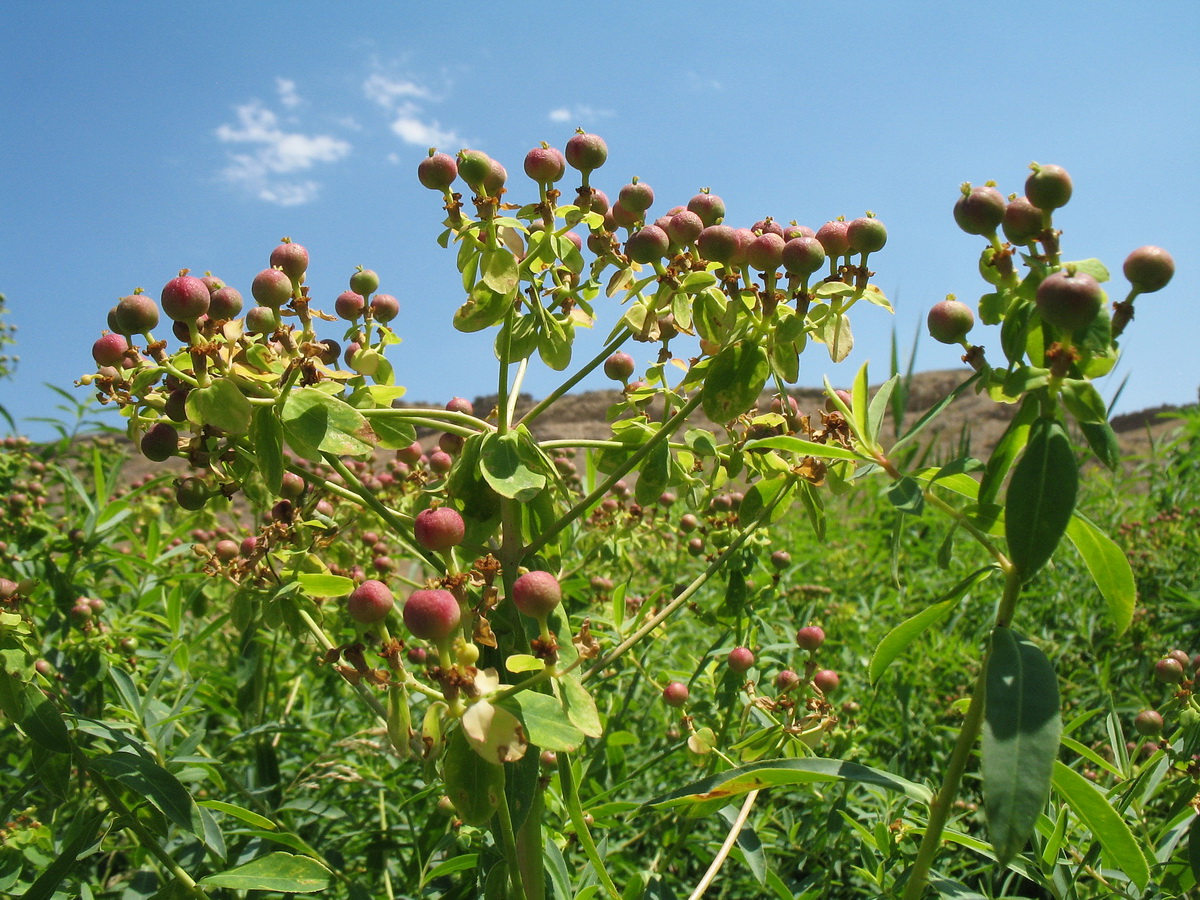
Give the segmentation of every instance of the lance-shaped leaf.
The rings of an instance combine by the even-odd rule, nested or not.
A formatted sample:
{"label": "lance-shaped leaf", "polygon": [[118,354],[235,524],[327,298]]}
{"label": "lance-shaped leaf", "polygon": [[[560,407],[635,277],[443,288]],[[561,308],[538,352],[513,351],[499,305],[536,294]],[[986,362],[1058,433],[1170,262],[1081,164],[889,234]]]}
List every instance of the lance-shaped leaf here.
{"label": "lance-shaped leaf", "polygon": [[993,630],[986,671],[985,706],[982,751],[983,788],[990,838],[997,857],[1002,866],[1020,852],[1032,833],[1049,793],[1052,773],[1062,731],[1057,680],[1051,663],[1038,647],[1009,628],[997,625]]}
{"label": "lance-shaped leaf", "polygon": [[1078,477],[1077,464],[1065,431],[1055,419],[1040,418],[1032,425],[1026,450],[1015,468],[1006,494],[1005,515],[1005,534],[1011,558],[1023,580],[1027,581],[1049,560],[1067,527],[1076,502]]}
{"label": "lance-shaped leaf", "polygon": [[870,785],[896,791],[920,802],[931,803],[934,796],[928,788],[881,770],[839,759],[815,757],[799,759],[777,759],[764,761],[726,771],[646,801],[645,806],[684,807],[685,814],[692,817],[707,816],[732,802],[734,798],[749,791],[775,787],[793,787],[807,783],[845,781]]}
{"label": "lance-shaped leaf", "polygon": [[1124,633],[1131,623],[1136,602],[1136,586],[1132,570],[1126,556],[1119,546],[1093,523],[1081,514],[1075,513],[1067,527],[1067,536],[1079,553],[1108,606],[1108,613],[1119,635]]}
{"label": "lance-shaped leaf", "polygon": [[[1056,761],[1053,771],[1053,782],[1055,789],[1084,823],[1101,845],[1105,862],[1124,872],[1135,885],[1142,889],[1148,884],[1150,876],[1149,865],[1137,839],[1126,822],[1097,788],[1081,775],[1062,763]],[[1193,822],[1193,836],[1197,833]]]}
{"label": "lance-shaped leaf", "polygon": [[271,853],[230,870],[208,876],[200,880],[199,884],[204,887],[244,890],[261,890],[288,893],[310,893],[324,891],[333,879],[331,871],[315,859],[280,851]]}

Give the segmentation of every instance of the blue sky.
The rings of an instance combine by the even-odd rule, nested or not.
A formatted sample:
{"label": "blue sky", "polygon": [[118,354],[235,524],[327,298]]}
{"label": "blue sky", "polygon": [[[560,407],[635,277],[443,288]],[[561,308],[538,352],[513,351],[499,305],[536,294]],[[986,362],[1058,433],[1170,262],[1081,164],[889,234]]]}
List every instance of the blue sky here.
{"label": "blue sky", "polygon": [[[115,301],[140,285],[154,295],[180,268],[212,272],[244,292],[284,234],[309,248],[312,295],[330,307],[357,264],[374,268],[402,306],[394,326],[405,342],[389,352],[410,399],[436,402],[494,391],[490,334],[460,335],[449,324],[462,293],[452,254],[434,244],[442,214],[435,194],[419,187],[414,170],[429,146],[481,148],[508,166],[510,197],[529,196],[520,161],[542,139],[561,148],[578,125],[607,138],[611,156],[593,182],[612,195],[635,174],[654,187],[658,213],[708,187],[726,200],[729,224],[745,226],[766,215],[811,225],[872,210],[889,226],[889,243],[871,262],[898,311],[894,318],[873,308],[855,315],[856,352],[839,368],[815,352],[802,360],[801,384],[846,383],[861,360],[872,359],[875,381],[886,375],[892,326],[907,347],[930,305],[952,292],[973,305],[984,287],[975,270],[980,241],[956,230],[950,213],[960,182],[995,179],[1004,193],[1021,192],[1030,160],[1062,164],[1074,176],[1075,197],[1057,216],[1067,258],[1100,257],[1115,274],[1112,294],[1124,295],[1120,263],[1135,246],[1158,243],[1174,255],[1179,273],[1167,290],[1140,299],[1120,367],[1100,385],[1108,398],[1130,376],[1117,410],[1195,401],[1200,380],[1200,223],[1194,209],[1200,141],[1200,6],[1193,3],[886,3],[729,2],[293,3],[6,3],[0,101],[0,281],[22,357],[15,380],[0,382],[0,401],[16,418],[53,414],[58,399],[42,383],[68,387],[93,366],[89,351]],[[917,354],[921,370],[959,366],[957,352],[924,338]],[[558,382],[535,365],[525,388],[540,397]],[[602,309],[599,339],[616,319]],[[995,329],[983,341],[999,359]],[[636,344],[639,364],[654,351]]]}

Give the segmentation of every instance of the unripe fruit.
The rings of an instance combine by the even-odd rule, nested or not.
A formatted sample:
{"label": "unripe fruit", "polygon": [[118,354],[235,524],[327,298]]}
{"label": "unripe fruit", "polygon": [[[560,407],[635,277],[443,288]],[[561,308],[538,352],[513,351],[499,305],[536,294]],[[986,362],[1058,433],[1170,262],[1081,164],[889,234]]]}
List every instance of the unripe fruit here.
{"label": "unripe fruit", "polygon": [[197,319],[209,309],[211,292],[201,279],[190,276],[179,276],[167,282],[162,290],[161,297],[162,310],[174,321],[187,321]]}
{"label": "unripe fruit", "polygon": [[668,684],[663,690],[662,695],[665,703],[669,706],[675,708],[681,707],[687,702],[689,695],[689,691],[685,683],[674,681]]}
{"label": "unripe fruit", "polygon": [[458,174],[476,194],[483,193],[484,184],[489,175],[491,166],[491,159],[487,154],[476,150],[463,150],[458,154],[457,165]]}
{"label": "unripe fruit", "polygon": [[684,210],[671,216],[667,226],[667,232],[672,242],[680,246],[689,245],[695,242],[704,228],[703,220],[695,212]]}
{"label": "unripe fruit", "polygon": [[739,249],[739,240],[734,228],[724,225],[712,225],[703,229],[696,241],[697,248],[702,258],[709,261],[727,264],[733,259]]}
{"label": "unripe fruit", "polygon": [[[850,392],[840,389],[834,391],[834,393],[848,408],[852,408],[853,398]],[[825,408],[826,412],[834,412],[838,408],[831,398],[827,398],[825,402]]]}
{"label": "unripe fruit", "polygon": [[948,299],[935,304],[928,313],[927,322],[928,331],[936,341],[946,344],[956,344],[962,341],[974,326],[975,318],[971,309],[965,304],[956,300]]}
{"label": "unripe fruit", "polygon": [[81,625],[90,621],[93,617],[93,609],[85,602],[78,602],[69,609],[69,617],[73,623]]}
{"label": "unripe fruit", "polygon": [[552,184],[562,179],[565,173],[566,161],[564,155],[556,148],[545,146],[531,149],[525,157],[524,164],[525,173],[533,180],[541,184]]}
{"label": "unripe fruit", "polygon": [[1104,294],[1097,280],[1086,272],[1063,269],[1045,278],[1038,287],[1035,296],[1037,307],[1042,319],[1070,333],[1088,325],[1095,319],[1102,306]]}
{"label": "unripe fruit", "polygon": [[1164,723],[1161,714],[1154,710],[1147,709],[1140,712],[1134,719],[1134,726],[1136,731],[1143,736],[1155,736],[1161,733]]}
{"label": "unripe fruit", "polygon": [[246,330],[252,334],[269,334],[275,331],[275,319],[273,310],[266,306],[257,306],[250,309],[245,316],[244,323]]}
{"label": "unripe fruit", "polygon": [[445,404],[445,410],[462,413],[468,415],[474,415],[473,403],[465,398],[455,396]]}
{"label": "unripe fruit", "polygon": [[1180,662],[1185,671],[1190,667],[1192,661],[1190,655],[1186,652],[1180,649],[1172,649],[1167,655],[1168,658],[1173,658]]}
{"label": "unripe fruit", "polygon": [[780,571],[787,568],[792,563],[791,554],[784,550],[778,550],[773,552],[770,558],[770,562],[773,568]]}
{"label": "unripe fruit", "polygon": [[607,159],[608,149],[604,140],[598,135],[580,132],[568,140],[565,150],[565,160],[574,168],[582,172],[590,172],[602,166]]}
{"label": "unripe fruit", "polygon": [[1159,247],[1147,245],[1139,248],[1130,253],[1123,265],[1123,271],[1126,278],[1141,294],[1155,292],[1166,286],[1172,279],[1175,269],[1173,258],[1167,251]]}
{"label": "unripe fruit", "polygon": [[270,256],[270,267],[281,269],[286,276],[293,282],[299,282],[303,277],[309,265],[309,254],[304,246],[286,241],[275,247]]}
{"label": "unripe fruit", "polygon": [[[362,624],[374,624],[384,620],[394,607],[394,594],[383,582],[376,580],[367,580],[358,586],[347,598],[346,607],[351,618]],[[455,601],[456,612],[458,607]]]}
{"label": "unripe fruit", "polygon": [[774,682],[776,689],[782,693],[789,691],[799,684],[801,678],[794,670],[786,669],[779,672],[776,676]]}
{"label": "unripe fruit", "polygon": [[737,247],[729,261],[729,265],[740,268],[746,266],[748,261],[748,251],[751,244],[756,237],[750,229],[746,228],[738,228],[734,230],[734,234],[737,241]]}
{"label": "unripe fruit", "polygon": [[553,574],[545,571],[535,570],[521,575],[513,585],[512,600],[520,612],[535,619],[542,620],[560,604],[562,596],[561,585]]}
{"label": "unripe fruit", "polygon": [[399,314],[399,301],[395,296],[388,294],[377,294],[371,299],[370,304],[371,315],[374,320],[385,324],[391,321]]}
{"label": "unripe fruit", "polygon": [[159,310],[152,298],[144,294],[134,294],[121,298],[115,309],[115,318],[122,334],[140,334],[150,331],[158,325],[160,319]]}
{"label": "unripe fruit", "polygon": [[616,381],[625,382],[631,377],[635,369],[635,361],[631,355],[621,351],[613,353],[605,362],[603,368],[605,375],[609,378]]}
{"label": "unripe fruit", "polygon": [[838,688],[840,679],[836,671],[829,669],[823,669],[817,671],[813,676],[812,682],[822,693],[827,694],[832,692]]}
{"label": "unripe fruit", "polygon": [[306,484],[303,477],[293,472],[283,472],[281,484],[278,494],[281,498],[291,500],[298,500],[303,494]]}
{"label": "unripe fruit", "polygon": [[92,350],[93,359],[100,366],[120,366],[125,354],[129,349],[129,344],[122,334],[111,333],[103,336],[94,342]]}
{"label": "unripe fruit", "polygon": [[626,242],[625,250],[630,259],[637,263],[648,264],[663,258],[668,251],[670,242],[667,233],[657,226],[653,225],[648,225],[631,235]]}
{"label": "unripe fruit", "polygon": [[426,508],[418,513],[415,519],[414,528],[415,539],[420,546],[429,551],[439,552],[458,545],[462,542],[465,536],[465,524],[459,512],[451,507]]}
{"label": "unripe fruit", "polygon": [[848,224],[844,221],[834,220],[826,223],[817,230],[815,237],[824,249],[827,257],[838,258],[846,255],[850,248],[847,234]]}
{"label": "unripe fruit", "polygon": [[588,193],[582,190],[577,193],[575,204],[582,209],[603,215],[608,212],[611,207],[611,203],[608,197],[604,192],[592,187]]}
{"label": "unripe fruit", "polygon": [[430,454],[428,462],[430,470],[437,474],[444,474],[450,471],[453,465],[453,458],[448,454],[443,451],[439,450]]}
{"label": "unripe fruit", "polygon": [[772,232],[768,232],[758,236],[752,241],[747,249],[747,262],[754,269],[765,272],[777,270],[782,263],[782,258],[785,242],[781,235]]}
{"label": "unripe fruit", "polygon": [[1006,239],[1015,245],[1024,245],[1030,243],[1044,230],[1043,212],[1025,197],[1018,197],[1007,204],[1003,214],[1002,226]]}
{"label": "unripe fruit", "polygon": [[422,161],[418,166],[418,180],[425,187],[434,190],[444,191],[448,189],[458,175],[458,167],[454,158],[444,153],[431,153],[431,155]]}
{"label": "unripe fruit", "polygon": [[489,197],[498,197],[502,191],[507,180],[507,173],[505,168],[497,161],[493,159],[489,163],[488,172],[484,179],[483,185],[483,189]]}
{"label": "unripe fruit", "polygon": [[279,269],[270,268],[262,271],[256,275],[252,282],[251,290],[254,298],[262,307],[278,308],[284,304],[291,298],[293,289],[291,279]]}
{"label": "unripe fruit", "polygon": [[366,301],[360,294],[348,290],[338,295],[335,301],[335,312],[339,317],[348,321],[355,321],[362,315]]}
{"label": "unripe fruit", "polygon": [[415,441],[407,447],[397,449],[395,455],[397,460],[411,465],[418,462],[423,452],[421,445],[418,441]]}
{"label": "unripe fruit", "polygon": [[815,233],[813,229],[807,226],[795,224],[789,224],[783,228],[783,236],[786,242],[799,237],[807,237],[811,238],[815,237]]}
{"label": "unripe fruit", "polygon": [[1155,677],[1160,683],[1167,684],[1178,684],[1183,680],[1184,674],[1184,668],[1177,659],[1168,657],[1158,661],[1155,665],[1154,670]]}
{"label": "unripe fruit", "polygon": [[217,542],[214,548],[214,553],[218,559],[228,562],[236,558],[240,555],[240,548],[237,542],[230,539],[224,539]]}
{"label": "unripe fruit", "polygon": [[755,658],[753,653],[749,648],[743,647],[735,647],[729,654],[727,658],[727,664],[732,671],[739,674],[743,673],[752,668],[755,662]]}
{"label": "unripe fruit", "polygon": [[614,231],[618,228],[624,228],[629,229],[633,227],[643,218],[642,214],[623,206],[619,201],[610,208],[605,217],[605,226],[606,230]]}
{"label": "unripe fruit", "polygon": [[360,295],[365,298],[377,290],[380,283],[379,275],[372,270],[360,268],[350,276],[349,285],[351,291]]}
{"label": "unripe fruit", "polygon": [[687,209],[699,216],[704,226],[708,227],[719,223],[724,217],[726,213],[726,208],[722,199],[718,196],[703,190],[688,201]]}
{"label": "unripe fruit", "polygon": [[699,521],[694,514],[688,513],[682,516],[679,523],[680,531],[686,534],[695,530],[699,525]]}
{"label": "unripe fruit", "polygon": [[800,649],[814,651],[820,647],[825,641],[825,634],[822,628],[818,626],[807,626],[798,630],[796,637],[796,642]]}
{"label": "unripe fruit", "polygon": [[635,181],[622,187],[619,192],[617,203],[634,212],[643,213],[652,206],[654,199],[654,191],[647,183]]}
{"label": "unripe fruit", "polygon": [[701,556],[704,553],[705,547],[703,539],[699,537],[694,537],[688,543],[688,551],[690,555],[697,557]]}
{"label": "unripe fruit", "polygon": [[1066,205],[1072,194],[1072,182],[1068,173],[1058,165],[1042,165],[1031,163],[1032,174],[1027,178],[1025,186],[1025,195],[1032,204],[1042,210],[1053,210]]}
{"label": "unripe fruit", "polygon": [[158,422],[141,437],[140,448],[144,456],[154,462],[162,462],[174,455],[178,450],[178,432],[173,426],[164,422]]}
{"label": "unripe fruit", "polygon": [[242,295],[235,288],[224,286],[211,294],[208,314],[211,318],[227,320],[235,318],[242,311],[244,303]]}
{"label": "unripe fruit", "polygon": [[194,511],[203,508],[207,501],[209,493],[207,487],[202,479],[195,477],[187,477],[177,482],[175,489],[176,502],[183,508],[190,511]]}
{"label": "unripe fruit", "polygon": [[969,235],[992,235],[1004,219],[1006,203],[1002,194],[995,187],[985,186],[971,188],[964,184],[964,192],[955,203],[953,210],[954,219],[960,228]]}
{"label": "unripe fruit", "polygon": [[421,589],[413,592],[405,602],[402,613],[406,627],[417,638],[443,644],[458,627],[461,617],[459,605],[453,594],[443,589]]}
{"label": "unripe fruit", "polygon": [[885,226],[878,219],[871,217],[863,217],[852,220],[847,226],[846,235],[850,249],[855,252],[867,254],[880,251],[885,245],[888,238]]}
{"label": "unripe fruit", "polygon": [[770,216],[754,223],[749,229],[757,235],[774,234],[782,238],[784,234],[784,227]]}
{"label": "unripe fruit", "polygon": [[782,263],[786,271],[791,275],[806,276],[812,274],[822,267],[826,259],[826,252],[819,240],[812,236],[801,235],[786,240],[781,256]]}

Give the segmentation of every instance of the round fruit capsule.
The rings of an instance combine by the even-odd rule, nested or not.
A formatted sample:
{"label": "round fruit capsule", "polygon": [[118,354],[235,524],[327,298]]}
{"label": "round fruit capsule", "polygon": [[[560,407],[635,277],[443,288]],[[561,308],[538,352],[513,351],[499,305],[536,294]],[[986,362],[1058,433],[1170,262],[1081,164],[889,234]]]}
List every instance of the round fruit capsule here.
{"label": "round fruit capsule", "polygon": [[458,627],[461,619],[461,611],[458,603],[453,594],[443,589],[420,589],[413,592],[405,602],[402,613],[406,627],[417,638],[440,644],[444,643]]}
{"label": "round fruit capsule", "polygon": [[176,502],[183,508],[190,511],[194,511],[203,508],[207,501],[209,495],[209,491],[203,480],[197,477],[191,476],[178,481],[175,488],[175,494]]}
{"label": "round fruit capsule", "polygon": [[1103,304],[1104,292],[1094,277],[1084,272],[1067,268],[1051,274],[1039,284],[1035,297],[1036,304],[1042,319],[1070,333],[1088,325],[1095,319]]}
{"label": "round fruit capsule", "polygon": [[121,365],[124,356],[129,349],[129,344],[122,334],[110,333],[103,336],[94,342],[92,350],[93,360],[100,366],[109,366],[116,367]]}
{"label": "round fruit capsule", "polygon": [[1025,184],[1025,194],[1029,201],[1039,209],[1049,211],[1065,206],[1071,197],[1073,188],[1070,176],[1062,167],[1055,165],[1040,165],[1034,162],[1030,167],[1032,171]]}
{"label": "round fruit capsule", "polygon": [[520,612],[535,619],[542,620],[560,604],[562,597],[561,585],[554,575],[546,571],[534,570],[521,575],[513,585],[512,600]]}
{"label": "round fruit capsule", "polygon": [[178,450],[178,432],[171,424],[160,422],[152,426],[143,436],[140,442],[140,448],[144,456],[152,461],[162,462],[174,455]]}
{"label": "round fruit capsule", "polygon": [[877,252],[885,246],[887,239],[886,227],[878,219],[871,217],[862,217],[852,220],[847,226],[846,235],[849,246],[852,251],[866,254]]}
{"label": "round fruit capsule", "polygon": [[207,285],[201,279],[183,274],[171,280],[163,287],[160,299],[163,311],[174,321],[185,321],[194,320],[206,313],[209,307],[211,294]]}
{"label": "round fruit capsule", "polygon": [[261,306],[272,308],[277,308],[283,305],[291,298],[293,289],[291,279],[279,269],[271,268],[260,271],[254,278],[251,287],[252,295]]}
{"label": "round fruit capsule", "polygon": [[731,650],[727,658],[727,665],[735,673],[741,674],[752,668],[755,662],[755,658],[753,652],[748,648],[739,646]]}
{"label": "round fruit capsule", "polygon": [[847,235],[848,223],[838,220],[834,220],[826,223],[817,230],[815,237],[822,246],[827,257],[836,259],[845,256],[849,251],[850,247]]}
{"label": "round fruit capsule", "polygon": [[687,701],[689,696],[689,691],[687,685],[678,681],[672,681],[666,685],[662,693],[663,699],[666,704],[671,707],[676,708],[683,706]]}
{"label": "round fruit capsule", "polygon": [[349,283],[350,290],[366,298],[378,289],[380,282],[378,274],[372,270],[360,267],[350,276]]}
{"label": "round fruit capsule", "polygon": [[818,688],[821,692],[827,694],[832,692],[839,687],[840,679],[836,671],[829,669],[822,669],[814,673],[812,681],[813,685]]}
{"label": "round fruit capsule", "polygon": [[731,262],[739,249],[739,241],[735,229],[729,226],[719,224],[705,227],[698,237],[696,243],[698,251],[703,258],[709,261],[727,264]]}
{"label": "round fruit capsule", "polygon": [[234,288],[227,286],[223,286],[211,294],[208,314],[211,318],[228,320],[236,317],[242,310],[244,303],[242,295]]}
{"label": "round fruit capsule", "polygon": [[992,235],[1003,222],[1006,204],[1005,199],[996,188],[989,186],[972,187],[964,185],[962,194],[956,202],[953,211],[954,218],[959,227],[965,232],[972,235]]}
{"label": "round fruit capsule", "polygon": [[825,247],[813,236],[800,235],[786,240],[781,255],[781,261],[786,271],[790,274],[800,276],[806,276],[815,272],[822,267],[826,259]]}
{"label": "round fruit capsule", "polygon": [[[374,624],[384,620],[394,607],[394,594],[383,582],[373,579],[362,582],[347,598],[346,607],[351,618],[362,624]],[[455,611],[458,607],[455,601]]]}
{"label": "round fruit capsule", "polygon": [[285,240],[273,250],[270,256],[270,267],[281,269],[292,282],[300,282],[309,266],[309,254],[306,248],[289,240]]}
{"label": "round fruit capsule", "polygon": [[159,308],[147,294],[134,294],[121,298],[115,309],[115,317],[121,333],[126,334],[140,334],[150,331],[158,325],[160,319]]}
{"label": "round fruit capsule", "polygon": [[782,256],[785,245],[782,235],[771,232],[767,232],[754,238],[747,249],[747,261],[751,268],[765,272],[777,270],[782,263]]}
{"label": "round fruit capsule", "polygon": [[376,321],[386,324],[395,318],[399,312],[399,301],[395,296],[388,294],[377,294],[370,300],[370,309],[372,318]]}
{"label": "round fruit capsule", "polygon": [[431,151],[429,156],[418,165],[418,180],[425,187],[433,190],[444,191],[448,189],[458,175],[458,167],[454,158],[448,154]]}
{"label": "round fruit capsule", "polygon": [[704,226],[708,227],[720,223],[726,213],[726,207],[723,201],[719,196],[712,194],[705,189],[689,200],[687,209],[699,216]]}
{"label": "round fruit capsule", "polygon": [[620,189],[617,202],[629,210],[642,214],[652,206],[654,199],[654,191],[648,184],[635,180]]}
{"label": "round fruit capsule", "polygon": [[417,543],[425,549],[434,552],[439,552],[461,544],[465,536],[465,524],[460,512],[449,507],[426,508],[417,514],[414,525],[414,533]]}
{"label": "round fruit capsule", "polygon": [[631,235],[626,242],[626,252],[630,259],[637,263],[648,264],[663,258],[668,251],[670,242],[667,233],[655,225],[648,225]]}
{"label": "round fruit capsule", "polygon": [[952,299],[946,299],[934,305],[928,313],[927,322],[928,331],[936,341],[946,344],[957,344],[962,342],[974,326],[975,318],[973,312],[965,303]]}
{"label": "round fruit capsule", "polygon": [[602,166],[607,159],[608,151],[606,143],[600,136],[580,131],[568,140],[565,150],[565,160],[574,168],[582,172],[590,172]]}
{"label": "round fruit capsule", "polygon": [[1042,210],[1032,204],[1027,197],[1021,196],[1009,202],[1005,208],[1002,220],[1002,228],[1007,240],[1014,244],[1023,245],[1030,243],[1043,231],[1044,226]]}
{"label": "round fruit capsule", "polygon": [[618,350],[605,360],[603,367],[605,375],[614,381],[627,382],[635,370],[635,361],[631,355]]}
{"label": "round fruit capsule", "polygon": [[819,648],[825,642],[825,634],[822,628],[818,626],[807,626],[798,630],[796,637],[796,643],[801,649],[813,651]]}
{"label": "round fruit capsule", "polygon": [[459,152],[457,160],[457,168],[458,174],[476,194],[483,192],[484,184],[489,175],[491,167],[491,158],[481,151],[465,149]]}
{"label": "round fruit capsule", "polygon": [[1155,292],[1166,286],[1172,279],[1175,269],[1174,259],[1167,251],[1159,247],[1147,245],[1139,248],[1130,253],[1123,265],[1123,271],[1126,278],[1141,294]]}
{"label": "round fruit capsule", "polygon": [[1184,679],[1184,669],[1178,660],[1167,656],[1156,663],[1154,669],[1155,679],[1164,684],[1178,684]]}
{"label": "round fruit capsule", "polygon": [[334,304],[336,314],[341,318],[350,321],[355,321],[362,315],[366,302],[363,296],[353,291],[347,290],[338,295]]}
{"label": "round fruit capsule", "polygon": [[524,170],[528,177],[541,184],[552,184],[562,179],[565,173],[566,161],[562,152],[543,143],[541,147],[534,148],[527,153],[524,162]]}
{"label": "round fruit capsule", "polygon": [[1164,723],[1163,719],[1160,713],[1155,710],[1146,709],[1140,712],[1134,719],[1134,726],[1136,731],[1143,736],[1155,736],[1161,733]]}

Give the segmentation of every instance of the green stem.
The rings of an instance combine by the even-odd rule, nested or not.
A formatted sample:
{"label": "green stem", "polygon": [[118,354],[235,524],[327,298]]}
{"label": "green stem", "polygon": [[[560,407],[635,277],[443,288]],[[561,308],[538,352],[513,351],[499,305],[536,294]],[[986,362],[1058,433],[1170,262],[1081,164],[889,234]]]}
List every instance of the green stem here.
{"label": "green stem", "polygon": [[[387,711],[382,704],[362,682],[351,685],[363,700],[386,726],[388,718]],[[300,608],[297,613],[316,640],[326,651],[333,650],[335,646],[319,625],[314,621],[306,610]]]}
{"label": "green stem", "polygon": [[[501,800],[499,804],[500,828],[513,900],[527,900],[520,874],[520,858],[518,853],[508,801],[503,789],[500,791]],[[507,777],[505,769],[501,766],[502,773]]]}
{"label": "green stem", "polygon": [[588,829],[580,802],[569,759],[567,753],[558,753],[557,763],[563,799],[580,844],[611,900],[620,900],[621,896],[606,869]]}
{"label": "green stem", "polygon": [[629,338],[633,333],[625,326],[600,352],[575,373],[529,411],[521,418],[520,423],[527,425],[539,416],[554,403],[598,367]]}
{"label": "green stem", "polygon": [[589,494],[581,500],[549,529],[537,537],[526,549],[526,555],[535,553],[588,510],[596,502],[609,492],[618,481],[639,465],[660,442],[666,439],[678,429],[688,417],[701,403],[701,393],[697,392],[689,401],[623,464],[616,469],[607,479]]}

